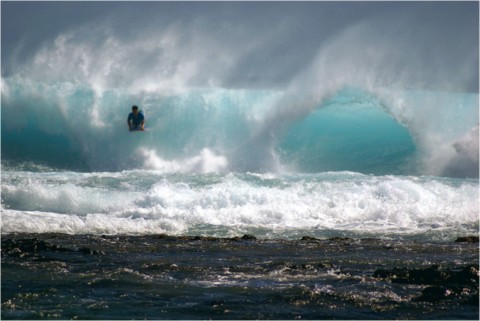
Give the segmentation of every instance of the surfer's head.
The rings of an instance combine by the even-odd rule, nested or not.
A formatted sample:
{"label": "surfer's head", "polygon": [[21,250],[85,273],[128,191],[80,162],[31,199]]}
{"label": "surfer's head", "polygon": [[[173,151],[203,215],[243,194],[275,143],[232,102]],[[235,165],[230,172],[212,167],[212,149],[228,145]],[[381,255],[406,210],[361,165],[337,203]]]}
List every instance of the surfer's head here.
{"label": "surfer's head", "polygon": [[138,112],[138,106],[134,105],[132,107],[132,112],[135,114],[139,113]]}

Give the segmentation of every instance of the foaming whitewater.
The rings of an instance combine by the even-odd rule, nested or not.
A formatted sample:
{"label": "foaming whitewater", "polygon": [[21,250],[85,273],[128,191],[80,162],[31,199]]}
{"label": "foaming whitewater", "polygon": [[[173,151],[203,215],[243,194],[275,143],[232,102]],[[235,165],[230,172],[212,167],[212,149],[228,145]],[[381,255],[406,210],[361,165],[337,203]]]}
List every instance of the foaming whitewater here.
{"label": "foaming whitewater", "polygon": [[183,174],[162,174],[158,172],[141,170],[112,173],[40,172],[4,172],[2,186],[2,232],[21,232],[83,234],[151,234],[235,236],[241,233],[255,234],[261,237],[294,238],[304,235],[326,237],[340,234],[366,236],[376,235],[449,239],[458,234],[473,233],[478,227],[478,182],[474,180],[459,180],[443,178],[399,176],[372,176],[349,172],[330,172],[318,174],[280,174],[218,173],[189,175]]}

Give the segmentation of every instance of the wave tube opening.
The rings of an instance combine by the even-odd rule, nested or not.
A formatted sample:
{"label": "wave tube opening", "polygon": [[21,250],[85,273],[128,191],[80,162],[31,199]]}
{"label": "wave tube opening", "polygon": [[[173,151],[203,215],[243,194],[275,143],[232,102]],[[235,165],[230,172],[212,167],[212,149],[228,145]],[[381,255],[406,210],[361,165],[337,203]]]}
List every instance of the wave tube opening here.
{"label": "wave tube opening", "polygon": [[322,104],[308,116],[292,125],[277,146],[283,163],[291,164],[298,170],[303,172],[352,171],[370,174],[412,174],[416,171],[415,166],[417,151],[414,141],[407,128],[396,121],[384,108],[378,99],[362,91],[353,89],[345,89],[338,92],[330,99]]}

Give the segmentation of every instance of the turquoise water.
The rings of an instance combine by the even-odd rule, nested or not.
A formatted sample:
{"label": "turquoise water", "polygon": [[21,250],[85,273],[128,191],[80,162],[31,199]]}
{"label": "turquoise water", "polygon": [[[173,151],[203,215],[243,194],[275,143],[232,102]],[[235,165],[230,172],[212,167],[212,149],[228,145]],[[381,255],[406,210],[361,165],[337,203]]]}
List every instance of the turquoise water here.
{"label": "turquoise water", "polygon": [[[3,81],[2,102],[2,160],[17,163],[32,162],[54,168],[83,171],[115,171],[127,169],[153,169],[165,172],[295,172],[352,171],[368,174],[388,174],[478,177],[478,139],[474,136],[478,129],[478,94],[467,94],[430,92],[395,92],[384,90],[375,93],[347,87],[320,99],[299,105],[287,105],[293,98],[283,91],[207,89],[193,89],[170,95],[147,93],[133,95],[119,89],[99,93],[88,87],[68,83],[46,84],[7,79]],[[132,103],[139,104],[147,119],[147,132],[135,136],[125,130],[126,116]]]}
{"label": "turquoise water", "polygon": [[381,174],[415,173],[416,147],[412,137],[408,129],[397,122],[384,108],[381,103],[372,96],[358,91],[341,91],[307,117],[293,124],[286,135],[279,144],[278,149],[287,163],[294,163],[300,170],[311,172],[348,170],[357,172]]}

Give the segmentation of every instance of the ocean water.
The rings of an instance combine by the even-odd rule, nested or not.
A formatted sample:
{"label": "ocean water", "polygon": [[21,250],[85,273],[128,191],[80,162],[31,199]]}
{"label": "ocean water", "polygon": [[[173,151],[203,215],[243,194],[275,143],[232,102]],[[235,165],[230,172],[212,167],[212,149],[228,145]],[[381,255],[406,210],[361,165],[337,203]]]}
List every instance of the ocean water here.
{"label": "ocean water", "polygon": [[15,234],[2,237],[2,319],[258,319],[457,319],[478,320],[478,244],[441,242],[395,241],[375,238],[353,239],[346,238],[318,239],[308,238],[293,240],[256,239],[252,236],[224,239],[198,237],[77,235],[55,234]]}
{"label": "ocean water", "polygon": [[[16,48],[2,41],[7,49],[2,57],[1,98],[1,179],[2,319],[478,319],[479,147],[479,95],[470,88],[478,77],[478,54],[471,45],[477,38],[463,32],[471,19],[458,28],[446,18],[445,7],[434,4],[411,13],[415,3],[386,16],[351,22],[335,31],[302,21],[321,12],[334,3],[311,3],[313,15],[306,15],[308,4],[297,4],[301,10],[290,16],[290,4],[272,4],[273,12],[262,3],[200,4],[156,3],[90,4],[101,19],[55,31],[50,39],[38,39],[33,36],[53,27],[28,30]],[[129,132],[126,121],[132,105],[138,105],[147,119],[145,132]],[[443,48],[449,46],[461,59],[454,61]],[[54,4],[37,14],[56,12]],[[302,39],[292,35],[315,33]],[[269,29],[277,18],[278,29]],[[103,16],[107,7],[116,9]]]}
{"label": "ocean water", "polygon": [[[311,104],[302,103],[294,108],[284,107],[296,99],[286,92],[258,90],[194,89],[165,96],[154,94],[131,96],[120,90],[109,90],[99,96],[92,88],[70,83],[43,84],[15,79],[2,79],[2,318],[13,319],[203,319],[208,318],[223,319],[478,319],[478,243],[453,243],[460,236],[479,235],[478,133],[478,94],[381,90],[373,92],[347,86]],[[131,103],[137,99],[146,117],[146,132],[127,132],[126,119]],[[389,273],[439,275],[435,278],[389,277]],[[428,110],[434,102],[438,110]]]}
{"label": "ocean water", "polygon": [[[132,133],[125,129],[130,97],[119,91],[107,91],[99,99],[91,89],[66,83],[50,85],[8,79],[3,81],[2,102],[2,233],[130,234],[134,235],[159,234],[231,237],[240,234],[253,234],[259,237],[292,239],[304,234],[318,237],[340,235],[412,237],[429,240],[449,240],[458,235],[476,233],[478,226],[478,95],[430,92],[383,92],[379,95],[356,88],[344,88],[321,100],[318,105],[286,110],[284,103],[294,99],[279,91],[231,90],[220,89],[192,90],[165,97],[153,94],[143,95],[140,105],[145,114],[147,131]],[[433,117],[435,125],[417,121],[406,108],[414,100],[421,107],[431,100],[436,104],[441,101],[445,104]],[[401,102],[389,106],[394,97]],[[12,117],[20,112],[23,117]]]}
{"label": "ocean water", "polygon": [[127,234],[140,235],[151,234],[194,235],[224,237],[252,234],[260,237],[290,239],[305,235],[329,237],[339,235],[413,237],[429,240],[448,240],[463,235],[474,234],[478,228],[478,184],[477,180],[400,176],[373,176],[350,172],[331,172],[316,174],[263,174],[241,173],[179,174],[164,174],[154,171],[136,170],[94,173],[11,171],[5,170],[2,179],[2,197],[4,204],[2,215],[3,232],[87,234]]}

